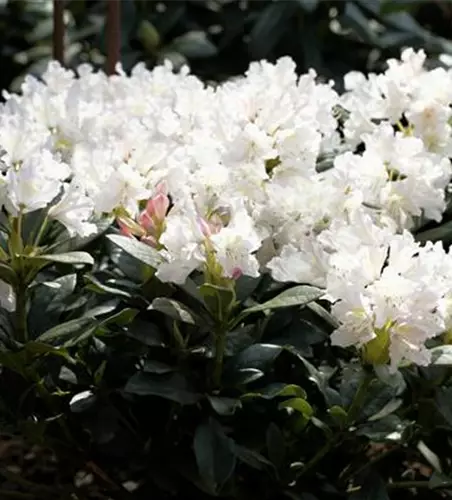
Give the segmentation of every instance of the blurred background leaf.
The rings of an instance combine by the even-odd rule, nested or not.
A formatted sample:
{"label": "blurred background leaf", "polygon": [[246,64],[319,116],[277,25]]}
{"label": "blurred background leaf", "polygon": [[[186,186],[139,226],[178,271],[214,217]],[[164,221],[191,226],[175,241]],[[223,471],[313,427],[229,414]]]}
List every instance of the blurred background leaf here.
{"label": "blurred background leaf", "polygon": [[[242,73],[253,60],[266,59],[273,61],[286,54],[295,60],[300,73],[312,67],[324,77],[340,84],[343,74],[351,70],[378,71],[382,69],[387,58],[398,57],[403,47],[423,48],[432,56],[429,65],[441,64],[436,57],[441,53],[452,54],[452,2],[448,0],[368,0],[342,1],[320,0],[175,0],[167,1],[145,0],[122,0],[121,5],[121,58],[125,71],[142,61],[150,68],[166,59],[171,59],[176,67],[187,63],[193,72],[206,81],[220,81]],[[0,77],[0,87],[17,91],[26,73],[40,76],[52,54],[52,0],[0,0],[0,55],[2,70]],[[89,62],[99,68],[105,64],[105,20],[106,2],[99,0],[66,0],[65,5],[66,43],[66,64],[72,68],[83,62]]]}

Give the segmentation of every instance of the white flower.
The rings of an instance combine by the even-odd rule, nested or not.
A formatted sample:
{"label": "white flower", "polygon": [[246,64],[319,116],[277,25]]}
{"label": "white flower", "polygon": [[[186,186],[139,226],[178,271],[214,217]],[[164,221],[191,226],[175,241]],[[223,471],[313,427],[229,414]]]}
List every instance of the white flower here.
{"label": "white flower", "polygon": [[285,282],[305,283],[322,287],[326,286],[326,277],[329,267],[328,262],[330,257],[323,250],[320,245],[311,238],[307,238],[301,241],[298,248],[291,244],[285,245],[279,255],[275,257],[267,264],[267,268],[271,271],[272,276],[276,281]]}
{"label": "white flower", "polygon": [[165,247],[161,252],[164,261],[158,268],[157,275],[161,281],[172,282],[178,284],[183,284],[191,272],[198,268],[205,262],[204,249],[203,245],[205,240],[205,236],[202,232],[196,214],[192,205],[187,208],[186,213],[182,214],[183,211],[181,206],[179,214],[177,209],[172,211],[166,220],[166,228],[158,242]]}
{"label": "white flower", "polygon": [[[59,195],[62,185],[58,177],[54,178],[49,178],[45,176],[48,166],[48,158],[44,155],[37,154],[26,159],[18,169],[9,169],[7,176],[7,198],[5,203],[9,212],[16,216],[20,212],[25,213],[46,207],[52,201]],[[57,172],[61,164],[52,161],[53,167]]]}
{"label": "white flower", "polygon": [[115,170],[110,175],[107,179],[105,185],[101,186],[94,200],[96,212],[100,214],[105,213],[110,213],[115,209],[122,206],[132,214],[137,213],[138,202],[146,199],[151,195],[151,191],[146,187],[146,183],[142,176],[131,168],[128,164],[122,164]]}
{"label": "white flower", "polygon": [[218,263],[221,265],[225,277],[233,277],[237,275],[245,275],[255,277],[259,277],[259,264],[256,257],[252,254],[257,251],[260,245],[260,240],[256,234],[244,234],[229,227],[221,229],[218,233],[211,236],[210,239],[213,245]]}
{"label": "white flower", "polygon": [[64,193],[60,201],[50,208],[48,214],[50,218],[57,220],[65,226],[70,236],[77,235],[81,237],[86,237],[94,234],[97,230],[96,225],[89,220],[93,217],[94,202],[82,192],[84,191],[74,183],[64,185]]}

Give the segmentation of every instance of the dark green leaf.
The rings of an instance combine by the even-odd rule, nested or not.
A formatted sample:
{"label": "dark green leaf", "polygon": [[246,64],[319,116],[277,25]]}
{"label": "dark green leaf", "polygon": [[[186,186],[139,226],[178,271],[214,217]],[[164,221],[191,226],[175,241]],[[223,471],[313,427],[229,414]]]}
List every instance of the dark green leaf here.
{"label": "dark green leaf", "polygon": [[235,291],[238,302],[243,302],[252,295],[252,294],[257,288],[260,284],[262,280],[262,276],[258,278],[254,278],[244,275],[243,275],[235,282]]}
{"label": "dark green leaf", "polygon": [[89,390],[74,395],[69,403],[70,409],[73,413],[81,413],[93,407],[97,399],[96,395],[95,395]]}
{"label": "dark green leaf", "polygon": [[286,453],[286,447],[284,437],[280,429],[277,425],[272,422],[267,429],[266,436],[266,442],[269,458],[276,468],[280,468],[283,464],[285,459]]}
{"label": "dark green leaf", "polygon": [[310,419],[313,415],[314,411],[312,407],[305,399],[297,397],[298,398],[292,398],[284,401],[279,404],[278,408],[290,408],[303,415],[306,419]]}
{"label": "dark green leaf", "polygon": [[388,365],[377,365],[374,369],[377,376],[380,381],[385,384],[390,386],[395,390],[394,395],[400,396],[406,389],[407,385],[403,376],[400,370],[395,371],[391,370]]}
{"label": "dark green leaf", "polygon": [[297,0],[298,2],[306,12],[311,12],[315,11],[318,5],[320,0]]}
{"label": "dark green leaf", "polygon": [[239,386],[248,384],[257,380],[263,377],[265,373],[260,370],[252,368],[239,368],[241,369],[235,370],[228,374],[227,384],[233,386]]}
{"label": "dark green leaf", "polygon": [[338,404],[340,401],[340,397],[335,390],[328,386],[328,377],[322,373],[318,370],[310,363],[295,349],[286,346],[286,350],[292,353],[303,367],[305,373],[307,377],[317,388],[321,392],[325,399],[327,403],[331,405]]}
{"label": "dark green leaf", "polygon": [[197,315],[186,306],[183,304],[172,299],[164,298],[156,298],[148,309],[158,311],[178,321],[190,324],[195,324],[198,320]]}
{"label": "dark green leaf", "polygon": [[356,433],[359,436],[364,436],[373,441],[378,442],[400,442],[407,424],[394,414],[391,414],[383,418],[374,422],[369,422],[358,426]]}
{"label": "dark green leaf", "polygon": [[0,367],[5,367],[16,373],[17,373],[26,378],[26,374],[28,366],[28,359],[25,351],[12,352],[4,351],[0,351]]}
{"label": "dark green leaf", "polygon": [[208,309],[215,319],[216,318],[221,321],[225,320],[228,316],[235,304],[236,299],[234,290],[206,283],[200,286],[199,290],[206,304]]}
{"label": "dark green leaf", "polygon": [[322,431],[326,438],[328,440],[332,439],[334,434],[332,429],[324,422],[316,417],[312,417],[311,419],[311,423],[316,427]]}
{"label": "dark green leaf", "polygon": [[48,344],[35,341],[28,341],[24,347],[26,351],[34,355],[52,355],[61,357],[72,363],[76,362],[69,354],[66,349],[59,347],[55,347]]}
{"label": "dark green leaf", "polygon": [[102,283],[93,276],[87,276],[84,277],[89,284],[86,289],[94,291],[97,293],[99,293],[120,296],[118,297],[131,298],[132,294],[128,291],[106,285]]}
{"label": "dark green leaf", "polygon": [[265,372],[273,363],[275,359],[279,356],[283,349],[279,346],[268,344],[253,344],[229,360],[225,368],[226,371],[234,371],[239,369],[248,368],[258,369]]}
{"label": "dark green leaf", "polygon": [[436,471],[434,471],[430,478],[429,483],[428,485],[430,489],[444,488],[448,488],[452,487],[452,478],[451,478],[444,474],[439,473]]}
{"label": "dark green leaf", "polygon": [[125,252],[140,261],[155,269],[157,268],[162,261],[162,259],[157,250],[142,242],[126,236],[113,234],[106,237],[113,243],[119,247]]}
{"label": "dark green leaf", "polygon": [[[398,399],[395,404],[393,401],[398,393],[398,387],[389,386],[376,378],[369,383],[363,396],[359,411],[355,416],[356,420],[373,419],[378,419],[385,415],[390,413],[396,409],[400,403]],[[359,366],[350,365],[344,372],[340,388],[342,402],[341,406],[345,408],[349,408],[356,397],[367,375]]]}
{"label": "dark green leaf", "polygon": [[435,396],[435,402],[438,409],[441,414],[447,423],[452,427],[452,387],[441,387],[437,389]]}
{"label": "dark green leaf", "polygon": [[224,416],[229,415],[233,415],[237,409],[241,408],[242,402],[238,399],[225,397],[211,396],[208,395],[207,398],[211,405],[214,410],[220,415]]}
{"label": "dark green leaf", "polygon": [[380,8],[380,14],[384,15],[399,11],[406,11],[410,9],[413,9],[420,5],[420,4],[425,3],[425,0],[382,0]]}
{"label": "dark green leaf", "polygon": [[385,417],[390,414],[396,411],[403,404],[403,400],[398,398],[394,398],[394,399],[389,400],[380,410],[372,415],[367,419],[370,421],[375,421]]}
{"label": "dark green leaf", "polygon": [[329,331],[323,328],[323,325],[317,324],[303,317],[297,315],[293,320],[288,327],[282,328],[282,332],[275,332],[275,334],[264,338],[272,343],[277,345],[294,347],[301,353],[306,356],[312,356],[312,345],[324,342],[329,337]]}
{"label": "dark green leaf", "polygon": [[208,39],[204,31],[191,31],[173,40],[172,44],[170,45],[170,49],[183,55],[189,59],[197,59],[208,58],[217,55],[217,49],[213,43]]}
{"label": "dark green leaf", "polygon": [[208,423],[202,424],[198,426],[195,433],[193,445],[197,464],[200,475],[207,486],[214,492],[218,492],[230,477],[233,473],[236,465],[236,458],[234,446],[234,442],[226,436],[220,424],[215,419],[210,419]]}
{"label": "dark green leaf", "polygon": [[77,385],[78,383],[78,379],[76,373],[72,370],[70,369],[66,366],[62,366],[59,375],[59,379],[63,381],[73,385]]}
{"label": "dark green leaf", "polygon": [[137,340],[148,346],[155,347],[163,347],[166,345],[163,333],[155,324],[141,320],[142,319],[137,319],[130,325],[128,325],[125,331],[128,336]]}
{"label": "dark green leaf", "polygon": [[117,312],[100,321],[99,325],[104,327],[108,325],[125,326],[131,323],[135,318],[139,311],[137,309],[129,308],[125,308]]}
{"label": "dark green leaf", "polygon": [[361,37],[362,40],[373,45],[378,46],[379,42],[377,34],[373,30],[371,24],[360,8],[354,2],[346,2],[344,12],[341,19],[345,27],[350,28]]}
{"label": "dark green leaf", "polygon": [[431,356],[431,364],[436,365],[452,365],[452,345],[442,345],[435,347],[430,350]]}
{"label": "dark green leaf", "polygon": [[251,56],[256,59],[266,58],[274,47],[279,41],[283,35],[286,29],[287,23],[297,10],[297,6],[296,2],[274,2],[267,6],[262,12],[253,27],[250,34],[249,49]]}
{"label": "dark green leaf", "polygon": [[340,406],[336,405],[335,405],[328,409],[328,413],[335,422],[335,423],[341,427],[345,425],[347,422],[348,418],[348,414],[345,410],[345,409]]}
{"label": "dark green leaf", "polygon": [[386,484],[383,480],[379,475],[372,471],[371,470],[364,478],[359,490],[354,492],[349,496],[349,500],[391,500],[387,492]]}
{"label": "dark green leaf", "polygon": [[147,373],[162,374],[169,373],[175,370],[176,369],[168,365],[167,364],[156,360],[149,359],[144,361],[143,371]]}
{"label": "dark green leaf", "polygon": [[49,297],[51,300],[49,301],[46,309],[49,311],[56,310],[60,310],[63,301],[69,297],[74,291],[77,284],[77,275],[73,273],[61,277],[49,282],[42,283],[42,286],[46,288],[48,292]]}
{"label": "dark green leaf", "polygon": [[433,468],[433,469],[439,473],[442,473],[442,468],[441,463],[438,457],[423,441],[419,441],[417,447],[417,448],[427,461]]}
{"label": "dark green leaf", "polygon": [[55,254],[51,254],[47,255],[45,254],[34,257],[30,257],[29,260],[40,262],[39,261],[54,263],[58,263],[74,265],[84,264],[89,265],[94,265],[94,260],[91,255],[86,252],[67,252],[69,253]]}
{"label": "dark green leaf", "polygon": [[156,50],[160,44],[160,36],[157,30],[153,24],[147,20],[142,20],[138,28],[137,37],[143,45],[143,46],[148,53],[153,54]]}
{"label": "dark green leaf", "polygon": [[415,234],[415,239],[420,242],[433,241],[431,242],[440,241],[447,245],[452,243],[452,221],[443,224],[435,228],[431,229]]}
{"label": "dark green leaf", "polygon": [[256,451],[236,444],[234,448],[237,458],[244,463],[255,469],[260,470],[266,470],[273,469],[273,464],[266,458],[262,455]]}
{"label": "dark green leaf", "polygon": [[282,308],[298,306],[303,306],[321,297],[325,293],[318,288],[306,285],[300,285],[286,290],[274,298],[264,303],[245,309],[242,314],[246,315],[257,312]]}
{"label": "dark green leaf", "polygon": [[95,320],[91,317],[86,317],[82,318],[78,318],[58,325],[52,328],[41,335],[37,339],[38,342],[50,343],[55,342],[61,343],[75,337],[78,337],[84,333],[92,330],[93,326],[97,324]]}
{"label": "dark green leaf", "polygon": [[4,281],[9,284],[14,285],[17,281],[17,276],[15,272],[8,264],[1,262],[0,263],[0,279]]}
{"label": "dark green leaf", "polygon": [[229,332],[226,337],[226,347],[225,354],[230,357],[239,353],[254,343],[254,339],[251,333],[255,328],[255,325],[245,325],[244,327],[232,332]]}
{"label": "dark green leaf", "polygon": [[242,396],[242,399],[259,398],[269,400],[273,399],[277,397],[285,397],[306,398],[306,392],[300,387],[294,384],[276,383],[272,383],[265,387],[252,392],[247,393]]}
{"label": "dark green leaf", "polygon": [[319,304],[315,302],[309,302],[311,303],[307,304],[307,308],[311,310],[326,322],[330,324],[333,328],[338,328],[339,324],[335,317]]}
{"label": "dark green leaf", "polygon": [[128,393],[143,396],[156,396],[171,400],[183,405],[188,405],[193,404],[200,400],[201,395],[193,391],[183,376],[178,373],[175,373],[168,376],[166,375],[153,376],[147,373],[138,372],[129,379],[124,390]]}

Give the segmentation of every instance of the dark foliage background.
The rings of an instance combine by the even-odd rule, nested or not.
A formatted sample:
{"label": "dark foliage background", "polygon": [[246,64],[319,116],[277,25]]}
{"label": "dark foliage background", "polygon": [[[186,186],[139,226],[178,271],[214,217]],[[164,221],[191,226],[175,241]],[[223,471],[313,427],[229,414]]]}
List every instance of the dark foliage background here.
{"label": "dark foliage background", "polygon": [[[406,500],[438,500],[452,497],[452,346],[439,351],[437,365],[424,370],[408,366],[393,381],[367,380],[368,373],[343,350],[330,347],[327,338],[334,326],[326,310],[306,299],[295,303],[305,308],[274,306],[273,316],[264,316],[262,305],[284,291],[263,279],[239,282],[236,298],[220,287],[203,288],[202,298],[195,282],[185,289],[164,285],[153,277],[151,255],[114,235],[109,244],[104,237],[84,246],[96,262],[89,273],[82,262],[56,260],[57,265],[42,272],[30,299],[30,343],[15,342],[8,316],[0,314],[0,430],[15,437],[20,433],[39,448],[15,450],[16,441],[0,442],[0,496],[45,500],[75,498],[133,500],[182,498],[210,499],[216,497],[256,500]],[[398,57],[403,46],[423,47],[433,58],[442,53],[452,54],[452,1],[380,0],[332,1],[308,0],[278,1],[182,1],[122,0],[122,62],[126,70],[141,60],[151,67],[168,57],[178,66],[187,62],[194,73],[208,81],[220,81],[243,72],[252,60],[293,56],[301,73],[313,66],[323,77],[336,79],[339,89],[342,75],[350,70],[379,71],[388,57]],[[17,90],[25,73],[39,75],[52,55],[52,2],[47,0],[0,1],[0,87]],[[72,0],[66,3],[67,41],[66,62],[71,66],[88,61],[101,68],[105,63],[105,1]],[[230,315],[232,326],[226,331],[224,371],[217,388],[208,377],[216,349],[211,342],[216,318]],[[73,478],[82,470],[92,481],[74,485]],[[239,329],[231,311],[248,318]],[[58,464],[47,448],[58,451]],[[18,462],[12,469],[3,456]],[[215,315],[217,303],[226,309]]]}
{"label": "dark foliage background", "polygon": [[[343,1],[301,0],[173,0],[169,1],[143,0],[121,0],[122,20],[122,63],[127,70],[139,61],[143,61],[150,67],[168,57],[177,66],[188,62],[194,72],[204,79],[218,81],[243,72],[252,60],[265,59],[274,60],[284,55],[290,55],[296,61],[301,72],[313,67],[322,75],[340,82],[341,76],[352,69],[365,71],[379,70],[388,57],[398,56],[403,45],[424,48],[432,56],[442,53],[452,53],[452,44],[449,40],[452,32],[452,2],[448,0],[365,0]],[[3,0],[0,4],[0,37],[1,87],[17,89],[24,72],[39,74],[51,56],[52,0]],[[105,41],[105,18],[106,2],[98,0],[66,0],[67,45],[66,60],[71,67],[85,60],[101,67],[104,63]]]}

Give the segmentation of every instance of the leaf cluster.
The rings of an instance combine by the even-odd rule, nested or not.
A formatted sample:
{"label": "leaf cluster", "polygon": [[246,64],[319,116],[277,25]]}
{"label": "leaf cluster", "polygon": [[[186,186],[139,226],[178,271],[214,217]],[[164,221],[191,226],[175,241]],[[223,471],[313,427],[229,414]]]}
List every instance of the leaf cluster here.
{"label": "leaf cluster", "polygon": [[[432,346],[434,363],[428,368],[407,367],[393,374],[383,367],[373,373],[348,351],[330,346],[329,335],[336,325],[322,300],[322,291],[307,285],[281,287],[265,276],[258,279],[240,278],[234,288],[207,285],[196,275],[180,287],[160,282],[154,273],[156,254],[152,248],[111,231],[89,244],[96,261],[76,260],[77,252],[56,257],[53,264],[42,269],[33,285],[28,316],[29,340],[23,344],[14,339],[14,320],[4,310],[1,317],[0,382],[0,420],[3,433],[20,433],[30,443],[51,447],[59,458],[69,459],[72,471],[94,466],[96,479],[110,498],[158,498],[317,499],[420,498],[439,499],[452,490],[452,465],[449,460],[452,441],[452,347],[445,345]],[[71,488],[76,498],[85,498],[82,490]]]}

